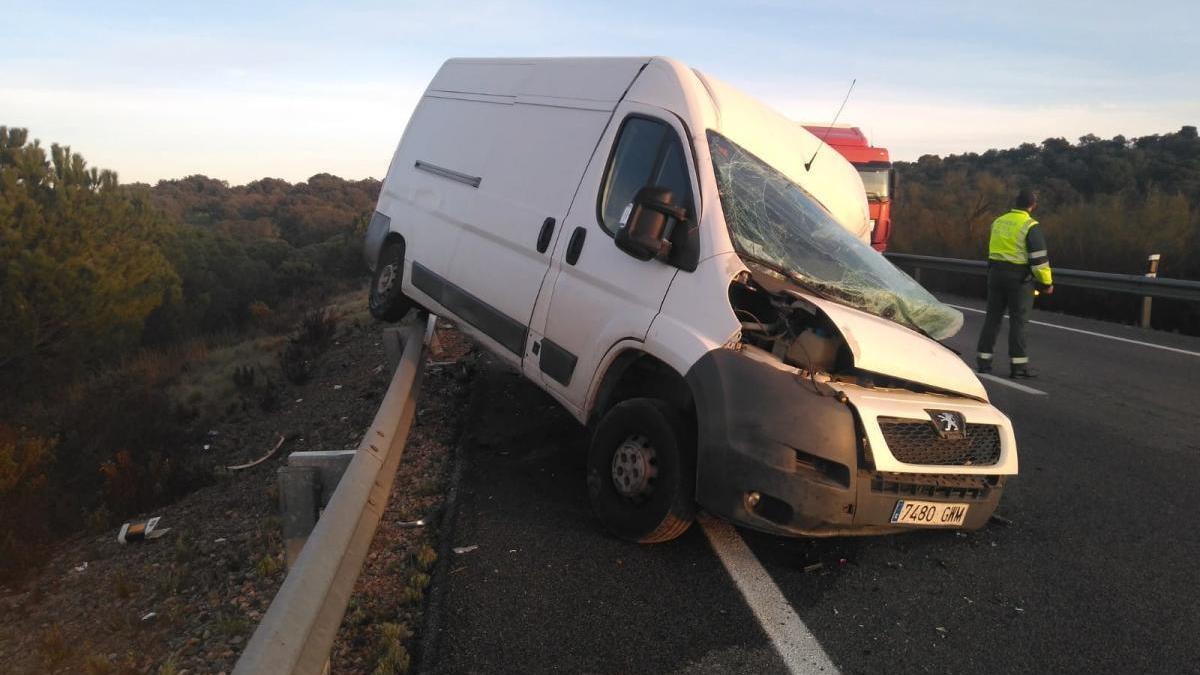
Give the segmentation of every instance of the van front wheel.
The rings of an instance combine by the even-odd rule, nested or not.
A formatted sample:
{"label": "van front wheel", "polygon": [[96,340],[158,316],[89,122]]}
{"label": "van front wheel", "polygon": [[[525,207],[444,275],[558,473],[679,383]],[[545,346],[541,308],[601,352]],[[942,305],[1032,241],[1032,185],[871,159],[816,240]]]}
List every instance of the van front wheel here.
{"label": "van front wheel", "polygon": [[602,419],[597,427],[588,453],[587,478],[589,496],[595,513],[605,528],[620,538],[641,543],[665,542],[682,535],[690,526],[694,518],[695,454],[694,434],[676,409],[663,400],[636,397],[617,404]]}
{"label": "van front wheel", "polygon": [[411,301],[402,293],[401,286],[405,250],[403,242],[396,241],[386,244],[379,256],[369,292],[369,310],[373,317],[381,321],[396,322],[403,318],[412,307]]}

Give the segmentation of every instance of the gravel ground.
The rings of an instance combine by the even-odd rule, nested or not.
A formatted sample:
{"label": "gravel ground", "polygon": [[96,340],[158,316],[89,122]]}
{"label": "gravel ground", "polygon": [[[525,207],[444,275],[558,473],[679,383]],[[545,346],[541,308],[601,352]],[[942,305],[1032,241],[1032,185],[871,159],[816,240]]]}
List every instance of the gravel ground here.
{"label": "gravel ground", "polygon": [[[283,406],[274,413],[243,413],[199,435],[195,451],[210,454],[215,465],[234,465],[254,460],[273,448],[281,435],[287,439],[274,458],[239,472],[217,471],[217,482],[143,517],[162,516],[159,528],[171,528],[165,536],[149,542],[118,545],[115,531],[73,537],[62,542],[48,563],[14,588],[0,587],[0,661],[8,673],[216,673],[229,672],[285,576],[277,506],[276,472],[291,451],[310,449],[348,449],[356,447],[376,411],[389,379],[378,323],[358,320],[343,326],[333,347],[315,364],[313,380],[302,386],[287,385]],[[423,517],[435,523],[473,369],[472,347],[450,327],[439,329],[443,350],[430,356],[417,416],[386,513],[351,602],[334,653],[335,672],[371,672],[379,663],[395,672],[419,624],[424,599],[421,575],[434,563],[428,555],[437,548],[433,527],[403,527],[401,523]]]}

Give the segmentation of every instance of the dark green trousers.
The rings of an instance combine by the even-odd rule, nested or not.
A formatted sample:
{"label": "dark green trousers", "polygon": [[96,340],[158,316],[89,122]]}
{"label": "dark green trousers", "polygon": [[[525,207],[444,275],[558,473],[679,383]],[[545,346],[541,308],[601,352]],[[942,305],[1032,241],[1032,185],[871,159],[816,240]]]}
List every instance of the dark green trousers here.
{"label": "dark green trousers", "polygon": [[977,344],[978,357],[984,360],[990,360],[1005,311],[1009,314],[1008,352],[1011,364],[1018,365],[1029,362],[1026,347],[1025,328],[1034,300],[1034,283],[1028,267],[999,262],[990,262],[987,280],[988,293],[986,318]]}

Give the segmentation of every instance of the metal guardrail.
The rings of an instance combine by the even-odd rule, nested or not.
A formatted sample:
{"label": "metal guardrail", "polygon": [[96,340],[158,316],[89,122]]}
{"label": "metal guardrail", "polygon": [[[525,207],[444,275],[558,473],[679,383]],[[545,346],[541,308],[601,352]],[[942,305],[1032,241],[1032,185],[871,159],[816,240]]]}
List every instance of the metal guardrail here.
{"label": "metal guardrail", "polygon": [[[1145,297],[1168,298],[1200,303],[1200,282],[1188,280],[1054,268],[1053,272],[1055,285],[1130,294]],[[920,269],[927,269],[982,276],[987,274],[987,262],[981,261],[888,252],[884,255],[898,266]]]}
{"label": "metal guardrail", "polygon": [[234,675],[287,674],[318,674],[326,671],[328,659],[355,583],[386,505],[414,416],[422,377],[424,348],[436,317],[430,317],[426,326],[412,325],[403,331],[403,350],[386,394],[367,433],[339,481],[333,495],[235,667]]}

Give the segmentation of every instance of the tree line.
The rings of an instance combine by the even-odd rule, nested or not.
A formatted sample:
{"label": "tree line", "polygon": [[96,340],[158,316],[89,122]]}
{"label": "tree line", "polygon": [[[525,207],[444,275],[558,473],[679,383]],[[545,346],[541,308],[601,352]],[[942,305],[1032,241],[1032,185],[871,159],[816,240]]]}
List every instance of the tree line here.
{"label": "tree line", "polygon": [[57,144],[47,149],[20,128],[0,127],[0,373],[14,395],[29,385],[53,385],[143,346],[161,346],[199,335],[237,329],[284,301],[334,282],[362,276],[361,235],[379,192],[378,180],[349,181],[323,173],[297,184],[267,178],[237,187],[201,175],[150,184],[120,184],[115,172],[89,167],[81,155]]}
{"label": "tree line", "polygon": [[[899,185],[893,215],[894,226],[890,250],[946,257],[986,259],[990,223],[1009,208],[1020,187],[1032,187],[1040,193],[1036,216],[1047,238],[1052,266],[1127,274],[1146,273],[1148,254],[1162,254],[1159,276],[1200,280],[1200,139],[1195,126],[1184,126],[1177,132],[1128,139],[1124,135],[1105,140],[1090,134],[1073,143],[1061,138],[1049,138],[1039,144],[1025,143],[1016,148],[946,156],[926,155],[913,162],[898,162]],[[1137,300],[1070,291],[1042,301],[1045,306],[1112,318],[1129,319]],[[1155,326],[1200,334],[1200,310],[1182,303],[1162,303],[1155,311]],[[961,289],[966,282],[944,281]]]}

